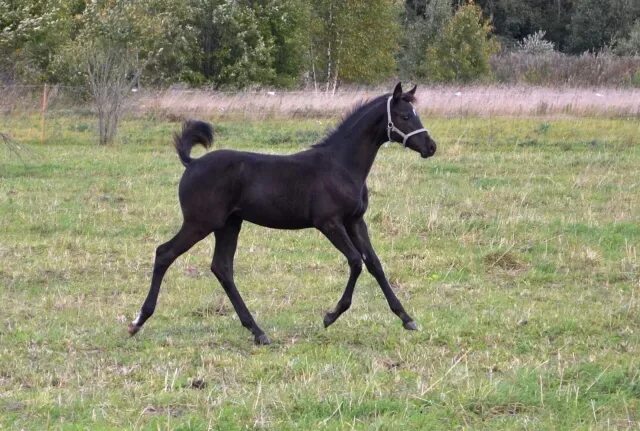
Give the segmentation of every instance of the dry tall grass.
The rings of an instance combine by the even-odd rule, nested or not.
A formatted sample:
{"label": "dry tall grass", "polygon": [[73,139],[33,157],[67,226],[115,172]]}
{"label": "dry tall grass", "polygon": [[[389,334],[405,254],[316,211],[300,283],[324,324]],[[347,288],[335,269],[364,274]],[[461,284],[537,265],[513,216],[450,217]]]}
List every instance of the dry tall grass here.
{"label": "dry tall grass", "polygon": [[[595,87],[590,88],[517,86],[435,86],[419,85],[417,107],[423,115],[450,117],[457,116],[577,116],[640,117],[640,89],[633,88]],[[128,101],[129,113],[134,116],[148,115],[177,120],[187,117],[204,116],[211,118],[242,117],[258,119],[271,118],[312,117],[332,117],[346,112],[359,101],[377,96],[391,89],[389,88],[346,89],[332,94],[310,91],[267,91],[224,92],[201,90],[173,89],[162,91],[151,90],[132,93]],[[39,112],[41,108],[42,88],[37,86],[0,86],[0,115],[21,115],[25,113]],[[82,95],[82,89],[74,87],[50,87],[48,108],[49,113],[89,112],[91,106]]]}
{"label": "dry tall grass", "polygon": [[[585,116],[640,116],[640,89],[618,88],[558,88],[515,86],[459,86],[433,87],[421,86],[418,90],[417,108],[425,115],[448,116],[546,116],[550,115]],[[220,117],[239,115],[258,118],[273,117],[301,117],[332,116],[346,111],[360,100],[377,96],[389,89],[373,89],[340,91],[333,95],[313,92],[246,92],[232,93],[195,90],[170,90],[142,95],[133,105],[135,111],[143,113],[154,113],[177,117],[197,115]]]}

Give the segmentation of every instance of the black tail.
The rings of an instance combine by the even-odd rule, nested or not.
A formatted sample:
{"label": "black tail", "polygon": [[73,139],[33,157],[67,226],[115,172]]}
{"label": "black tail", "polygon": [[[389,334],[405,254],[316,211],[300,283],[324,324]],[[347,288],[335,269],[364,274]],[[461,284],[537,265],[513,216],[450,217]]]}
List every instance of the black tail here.
{"label": "black tail", "polygon": [[209,148],[213,142],[213,129],[211,125],[205,122],[196,120],[188,120],[183,123],[182,131],[181,134],[176,133],[174,136],[174,145],[181,161],[186,168],[193,160],[190,156],[191,147],[196,144],[200,144],[207,148]]}

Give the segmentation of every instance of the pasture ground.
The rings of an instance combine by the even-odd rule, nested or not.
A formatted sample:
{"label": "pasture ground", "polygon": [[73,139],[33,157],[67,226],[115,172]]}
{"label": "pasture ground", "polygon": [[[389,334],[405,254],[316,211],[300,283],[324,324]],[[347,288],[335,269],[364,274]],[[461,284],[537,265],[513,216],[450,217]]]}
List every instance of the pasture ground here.
{"label": "pasture ground", "polygon": [[[365,272],[358,282],[352,308],[327,331],[322,326],[322,314],[336,304],[347,279],[347,266],[342,256],[316,231],[277,231],[244,224],[236,262],[236,282],[254,316],[275,343],[256,348],[209,269],[213,242],[207,238],[176,262],[166,276],[156,313],[137,337],[129,338],[125,330],[147,293],[155,247],[170,238],[181,223],[175,188],[183,169],[169,142],[180,125],[148,117],[123,123],[120,143],[103,149],[94,145],[92,117],[64,116],[49,119],[52,134],[45,145],[39,144],[38,119],[2,118],[0,128],[25,145],[18,156],[0,145],[0,428],[5,429],[350,429],[640,429],[640,121],[617,119],[440,118],[424,121],[440,145],[436,157],[425,161],[396,145],[381,150],[368,182],[371,192],[368,220],[374,244],[398,295],[421,328],[419,332],[406,332],[388,308],[373,278]],[[332,120],[242,122],[229,119],[216,123],[218,147],[281,153],[295,152],[320,138]]]}

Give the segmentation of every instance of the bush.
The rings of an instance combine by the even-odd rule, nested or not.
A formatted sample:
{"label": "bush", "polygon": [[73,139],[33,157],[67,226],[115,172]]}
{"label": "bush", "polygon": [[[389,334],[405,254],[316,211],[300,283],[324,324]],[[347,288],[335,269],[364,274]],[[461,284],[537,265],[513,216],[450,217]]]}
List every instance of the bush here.
{"label": "bush", "polygon": [[400,48],[397,53],[398,63],[401,77],[410,80],[417,78],[424,78],[425,68],[425,54],[430,46],[442,32],[446,24],[451,18],[453,10],[450,0],[436,0],[426,1],[406,1],[402,21],[405,23],[400,41]]}
{"label": "bush", "polygon": [[492,54],[498,50],[498,44],[491,36],[492,27],[484,18],[481,9],[472,2],[460,7],[431,47],[427,50],[426,61],[426,71],[425,75],[429,80],[439,82],[468,82],[488,77],[490,73],[490,66],[489,61]]}
{"label": "bush", "polygon": [[587,53],[577,56],[569,55],[557,52],[549,52],[541,54],[531,54],[520,52],[511,52],[492,57],[491,66],[495,79],[502,83],[520,83],[540,85],[602,86],[637,85],[634,81],[640,69],[640,57],[620,57],[607,52],[602,52],[595,54]]}
{"label": "bush", "polygon": [[[637,20],[634,24],[630,31],[628,38],[619,41],[616,47],[616,52],[621,55],[636,56],[640,56],[640,20]],[[640,75],[640,71],[638,71],[639,76]]]}
{"label": "bush", "polygon": [[541,54],[550,53],[555,51],[555,46],[553,42],[548,41],[544,39],[546,32],[541,30],[528,35],[522,41],[518,42],[517,46],[519,51],[528,54]]}

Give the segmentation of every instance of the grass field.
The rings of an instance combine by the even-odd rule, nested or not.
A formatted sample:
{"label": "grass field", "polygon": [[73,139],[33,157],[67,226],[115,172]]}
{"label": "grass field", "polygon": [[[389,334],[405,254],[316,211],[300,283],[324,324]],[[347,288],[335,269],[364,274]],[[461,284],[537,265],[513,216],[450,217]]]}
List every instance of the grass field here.
{"label": "grass field", "polygon": [[[221,287],[209,271],[213,240],[206,239],[177,261],[166,276],[156,313],[137,337],[129,338],[125,330],[147,293],[155,247],[170,238],[182,222],[175,190],[183,169],[169,144],[178,124],[145,117],[124,123],[117,146],[95,147],[91,117],[57,117],[49,119],[50,138],[41,146],[37,119],[2,118],[0,128],[24,145],[19,156],[0,146],[0,429],[248,429],[291,430],[320,429],[532,429],[640,429],[640,122],[636,119],[439,118],[425,121],[440,146],[435,158],[426,160],[395,145],[381,150],[368,182],[371,192],[368,219],[374,244],[400,299],[421,328],[408,333],[389,310],[372,276],[362,273],[351,310],[326,331],[322,325],[323,312],[335,306],[347,280],[346,261],[317,231],[282,232],[244,224],[236,262],[236,281],[251,311],[274,344],[257,348],[250,333],[242,328]],[[301,149],[322,136],[331,120],[218,121],[216,146],[286,154]]]}

